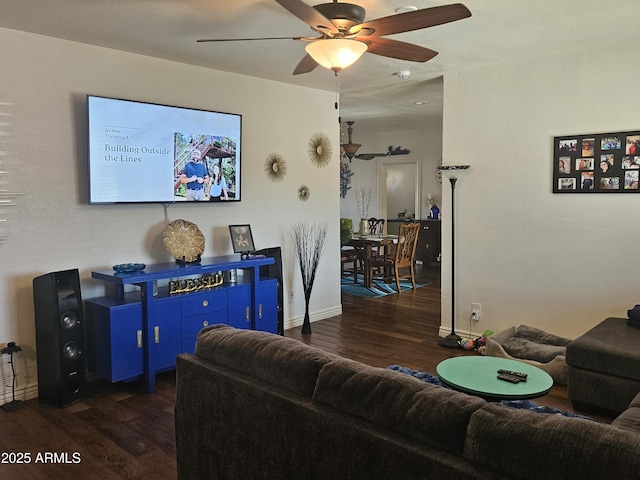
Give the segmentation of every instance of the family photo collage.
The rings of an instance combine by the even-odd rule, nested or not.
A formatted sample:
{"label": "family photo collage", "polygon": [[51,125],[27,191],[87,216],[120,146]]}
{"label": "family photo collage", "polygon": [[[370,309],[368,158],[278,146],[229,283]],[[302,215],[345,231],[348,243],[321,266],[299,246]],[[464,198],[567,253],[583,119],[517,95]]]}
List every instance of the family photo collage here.
{"label": "family photo collage", "polygon": [[595,134],[554,137],[553,193],[640,193],[639,187],[640,167],[640,131],[617,133]]}

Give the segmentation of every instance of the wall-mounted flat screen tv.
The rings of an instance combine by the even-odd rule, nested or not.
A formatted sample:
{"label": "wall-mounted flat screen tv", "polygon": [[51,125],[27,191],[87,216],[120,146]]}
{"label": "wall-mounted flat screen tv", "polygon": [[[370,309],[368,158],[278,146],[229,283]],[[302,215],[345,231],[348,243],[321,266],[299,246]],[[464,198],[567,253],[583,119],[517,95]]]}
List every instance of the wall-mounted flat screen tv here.
{"label": "wall-mounted flat screen tv", "polygon": [[87,95],[89,164],[89,204],[138,203],[185,203],[241,201],[241,115]]}

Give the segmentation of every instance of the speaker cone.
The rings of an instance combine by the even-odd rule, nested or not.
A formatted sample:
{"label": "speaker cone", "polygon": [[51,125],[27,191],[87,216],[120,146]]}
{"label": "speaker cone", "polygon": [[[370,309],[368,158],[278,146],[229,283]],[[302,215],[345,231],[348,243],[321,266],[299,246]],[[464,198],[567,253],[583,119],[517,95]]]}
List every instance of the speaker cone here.
{"label": "speaker cone", "polygon": [[73,394],[78,392],[80,388],[80,384],[79,379],[75,376],[71,378],[70,378],[66,386],[66,388],[68,392]]}
{"label": "speaker cone", "polygon": [[60,321],[61,327],[65,330],[70,330],[74,328],[78,323],[78,316],[76,312],[72,311],[66,311],[61,315]]}
{"label": "speaker cone", "polygon": [[72,360],[78,357],[81,352],[81,348],[77,341],[69,341],[64,345],[63,350],[63,354],[66,359]]}

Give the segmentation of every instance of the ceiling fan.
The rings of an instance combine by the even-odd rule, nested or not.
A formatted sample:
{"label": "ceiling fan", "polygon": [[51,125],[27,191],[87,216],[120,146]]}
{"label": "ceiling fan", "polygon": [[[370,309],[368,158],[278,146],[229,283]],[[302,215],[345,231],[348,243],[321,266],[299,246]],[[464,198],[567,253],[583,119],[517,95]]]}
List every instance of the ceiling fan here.
{"label": "ceiling fan", "polygon": [[357,150],[360,148],[361,144],[354,144],[352,141],[352,137],[353,127],[354,121],[348,121],[344,123],[346,123],[348,127],[347,129],[348,133],[348,142],[340,145],[343,151],[344,151],[344,155],[348,157],[350,161],[354,158],[365,160],[372,160],[373,158],[387,156],[389,153],[370,153],[356,154]]}
{"label": "ceiling fan", "polygon": [[425,62],[436,56],[438,52],[424,47],[382,37],[389,35],[407,32],[436,26],[470,17],[472,13],[461,3],[414,10],[368,21],[365,21],[366,10],[356,4],[337,2],[320,4],[312,7],[301,0],[274,0],[291,13],[309,25],[320,36],[314,37],[277,37],[222,39],[201,39],[197,42],[215,42],[289,39],[309,42],[305,48],[307,53],[294,70],[294,75],[312,72],[319,64],[336,72],[354,63],[365,52],[397,59],[416,62]]}

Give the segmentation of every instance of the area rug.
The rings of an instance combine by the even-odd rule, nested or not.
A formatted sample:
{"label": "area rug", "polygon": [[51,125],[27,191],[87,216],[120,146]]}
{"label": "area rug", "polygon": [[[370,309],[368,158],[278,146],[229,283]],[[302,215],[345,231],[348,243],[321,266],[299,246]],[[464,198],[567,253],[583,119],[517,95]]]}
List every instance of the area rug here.
{"label": "area rug", "polygon": [[[341,283],[341,290],[343,294],[346,294],[372,298],[383,297],[389,295],[396,294],[397,292],[395,281],[388,284],[374,279],[372,286],[370,289],[364,287],[364,280],[363,275],[358,275],[358,283],[354,283],[353,277],[343,277]],[[412,283],[408,280],[401,280],[400,285],[402,293],[403,291],[412,290]],[[420,284],[416,283],[416,288],[428,285],[428,283]]]}
{"label": "area rug", "polygon": [[[592,418],[569,411],[563,411],[552,407],[542,406],[530,400],[503,400],[500,403],[506,406],[514,408],[525,409],[538,413],[556,414],[564,416],[589,420],[593,420]],[[442,383],[439,377],[425,372],[418,371],[397,365],[391,365],[386,369],[394,370],[404,374],[408,374],[425,382],[445,388],[451,388]]]}

